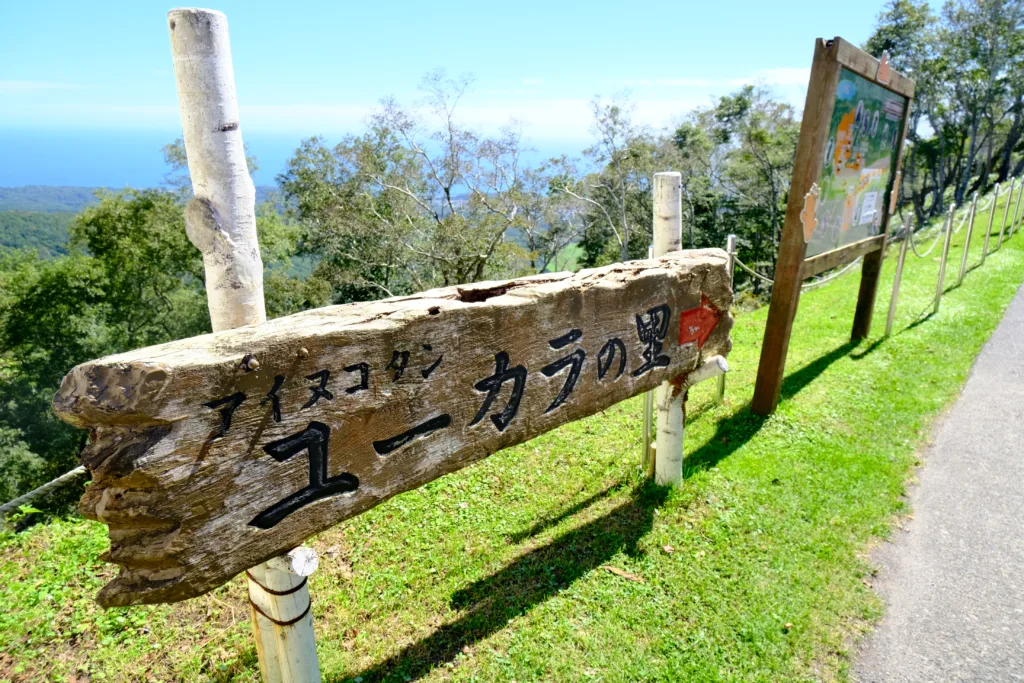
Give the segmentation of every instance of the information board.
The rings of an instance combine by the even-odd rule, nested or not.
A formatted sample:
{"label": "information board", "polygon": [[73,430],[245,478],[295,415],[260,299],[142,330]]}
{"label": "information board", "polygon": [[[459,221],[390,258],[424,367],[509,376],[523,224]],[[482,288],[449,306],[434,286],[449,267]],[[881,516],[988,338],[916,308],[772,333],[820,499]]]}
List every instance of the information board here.
{"label": "information board", "polygon": [[889,188],[897,158],[897,146],[902,137],[902,126],[907,99],[843,67],[840,74],[828,137],[822,161],[817,214],[817,226],[808,240],[805,259],[882,233],[883,204]]}

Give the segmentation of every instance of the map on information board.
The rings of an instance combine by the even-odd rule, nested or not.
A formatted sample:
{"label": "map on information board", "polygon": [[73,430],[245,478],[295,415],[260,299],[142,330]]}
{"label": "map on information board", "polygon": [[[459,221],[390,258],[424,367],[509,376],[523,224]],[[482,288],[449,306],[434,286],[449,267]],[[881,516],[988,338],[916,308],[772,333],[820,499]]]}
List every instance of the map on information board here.
{"label": "map on information board", "polygon": [[819,182],[820,194],[817,211],[817,227],[809,238],[805,258],[811,257],[881,233],[884,201],[897,155],[897,150],[907,99],[843,67],[837,88],[835,105],[822,160],[823,166]]}

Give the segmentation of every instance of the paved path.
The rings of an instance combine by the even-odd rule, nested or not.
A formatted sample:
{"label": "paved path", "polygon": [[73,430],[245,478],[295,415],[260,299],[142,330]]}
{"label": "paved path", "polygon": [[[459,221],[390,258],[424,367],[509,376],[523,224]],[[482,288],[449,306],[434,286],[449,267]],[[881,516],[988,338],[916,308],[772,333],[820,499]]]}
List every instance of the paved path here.
{"label": "paved path", "polygon": [[882,567],[875,585],[886,602],[886,614],[876,631],[868,637],[854,663],[854,677],[863,683],[889,682],[1024,681],[1024,291],[1021,287],[995,333],[977,359],[960,399],[941,423],[934,446],[925,454],[925,464],[919,471],[919,485],[911,494],[913,517],[905,532],[894,531],[893,543],[886,543],[873,558]]}

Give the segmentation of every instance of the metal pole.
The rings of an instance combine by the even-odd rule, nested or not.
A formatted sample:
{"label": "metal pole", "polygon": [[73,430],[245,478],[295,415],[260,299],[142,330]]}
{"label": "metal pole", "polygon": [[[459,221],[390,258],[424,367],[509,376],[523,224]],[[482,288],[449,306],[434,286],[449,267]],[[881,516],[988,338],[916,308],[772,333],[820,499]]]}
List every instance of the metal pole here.
{"label": "metal pole", "polygon": [[997,182],[994,187],[994,192],[988,225],[985,236],[982,258],[980,263],[983,264],[986,260],[989,248],[992,227],[997,207],[1000,189],[1000,184]]}
{"label": "metal pole", "polygon": [[[727,240],[727,244],[726,248],[727,256],[727,266],[730,279],[730,288],[732,289],[734,285],[734,279],[737,235],[733,234],[729,234]],[[720,404],[724,399],[724,395],[726,379],[726,374],[722,373],[718,378],[715,396],[715,401]]]}
{"label": "metal pole", "polygon": [[1020,184],[1020,188],[1015,206],[1014,213],[1011,221],[1009,234],[1007,235],[1007,239],[1011,238],[1015,228],[1018,224],[1022,195],[1024,195],[1024,180]]}
{"label": "metal pole", "polygon": [[938,312],[941,299],[943,292],[946,264],[951,243],[954,214],[957,205],[954,203],[950,206],[945,227],[945,235],[940,265],[935,302],[934,307],[934,312]]}
{"label": "metal pole", "polygon": [[[682,479],[684,412],[685,391],[667,381],[658,386],[656,397],[657,417],[655,470],[655,482],[660,485],[677,485]],[[654,255],[658,257],[681,249],[681,174],[677,172],[655,173],[653,187],[653,223]]]}
{"label": "metal pole", "polygon": [[[641,469],[646,476],[652,476],[654,472],[654,463],[655,461],[651,446],[651,437],[652,417],[654,401],[654,390],[645,393],[643,397],[643,421],[642,419],[643,430],[641,458]],[[654,248],[652,243],[648,250],[648,259],[653,258]]]}
{"label": "metal pole", "polygon": [[886,325],[885,336],[887,337],[891,335],[897,304],[899,291],[904,264],[913,227],[913,216],[908,216],[906,223],[905,234],[901,244],[897,264]]}
{"label": "metal pole", "polygon": [[968,256],[972,235],[978,200],[978,194],[975,190],[969,212],[968,224],[965,239],[957,284],[959,286],[962,282],[965,276],[967,266]]}
{"label": "metal pole", "polygon": [[1004,238],[1004,232],[1006,228],[1006,224],[1009,217],[1013,196],[1014,186],[1015,188],[1016,180],[1015,178],[1011,180],[1011,185],[1007,197],[1006,205],[1003,218],[1001,222],[1000,230],[998,239],[996,249],[1000,248]]}

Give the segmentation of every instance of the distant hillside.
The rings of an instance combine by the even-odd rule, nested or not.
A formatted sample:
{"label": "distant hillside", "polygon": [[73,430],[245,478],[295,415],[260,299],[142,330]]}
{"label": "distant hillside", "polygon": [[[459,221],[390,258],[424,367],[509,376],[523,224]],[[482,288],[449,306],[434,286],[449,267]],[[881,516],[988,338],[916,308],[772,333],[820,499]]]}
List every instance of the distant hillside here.
{"label": "distant hillside", "polygon": [[[69,237],[69,225],[75,214],[96,201],[95,192],[101,188],[62,186],[23,186],[19,187],[0,187],[0,250],[25,248],[34,249],[44,258],[52,258],[66,254]],[[265,201],[276,188],[268,186],[257,186],[256,191],[257,203]]]}
{"label": "distant hillside", "polygon": [[7,248],[14,249],[28,248],[35,249],[42,258],[51,258],[66,254],[69,237],[69,225],[76,213],[69,211],[0,211],[0,251]]}
{"label": "distant hillside", "polygon": [[[0,211],[45,212],[76,212],[96,202],[95,191],[104,188],[67,186],[45,186],[32,185],[17,187],[0,187]],[[276,189],[272,186],[256,186],[256,203],[264,201]]]}
{"label": "distant hillside", "polygon": [[0,211],[57,212],[76,212],[95,202],[94,192],[100,188],[64,186],[23,186],[21,187],[0,187]]}

